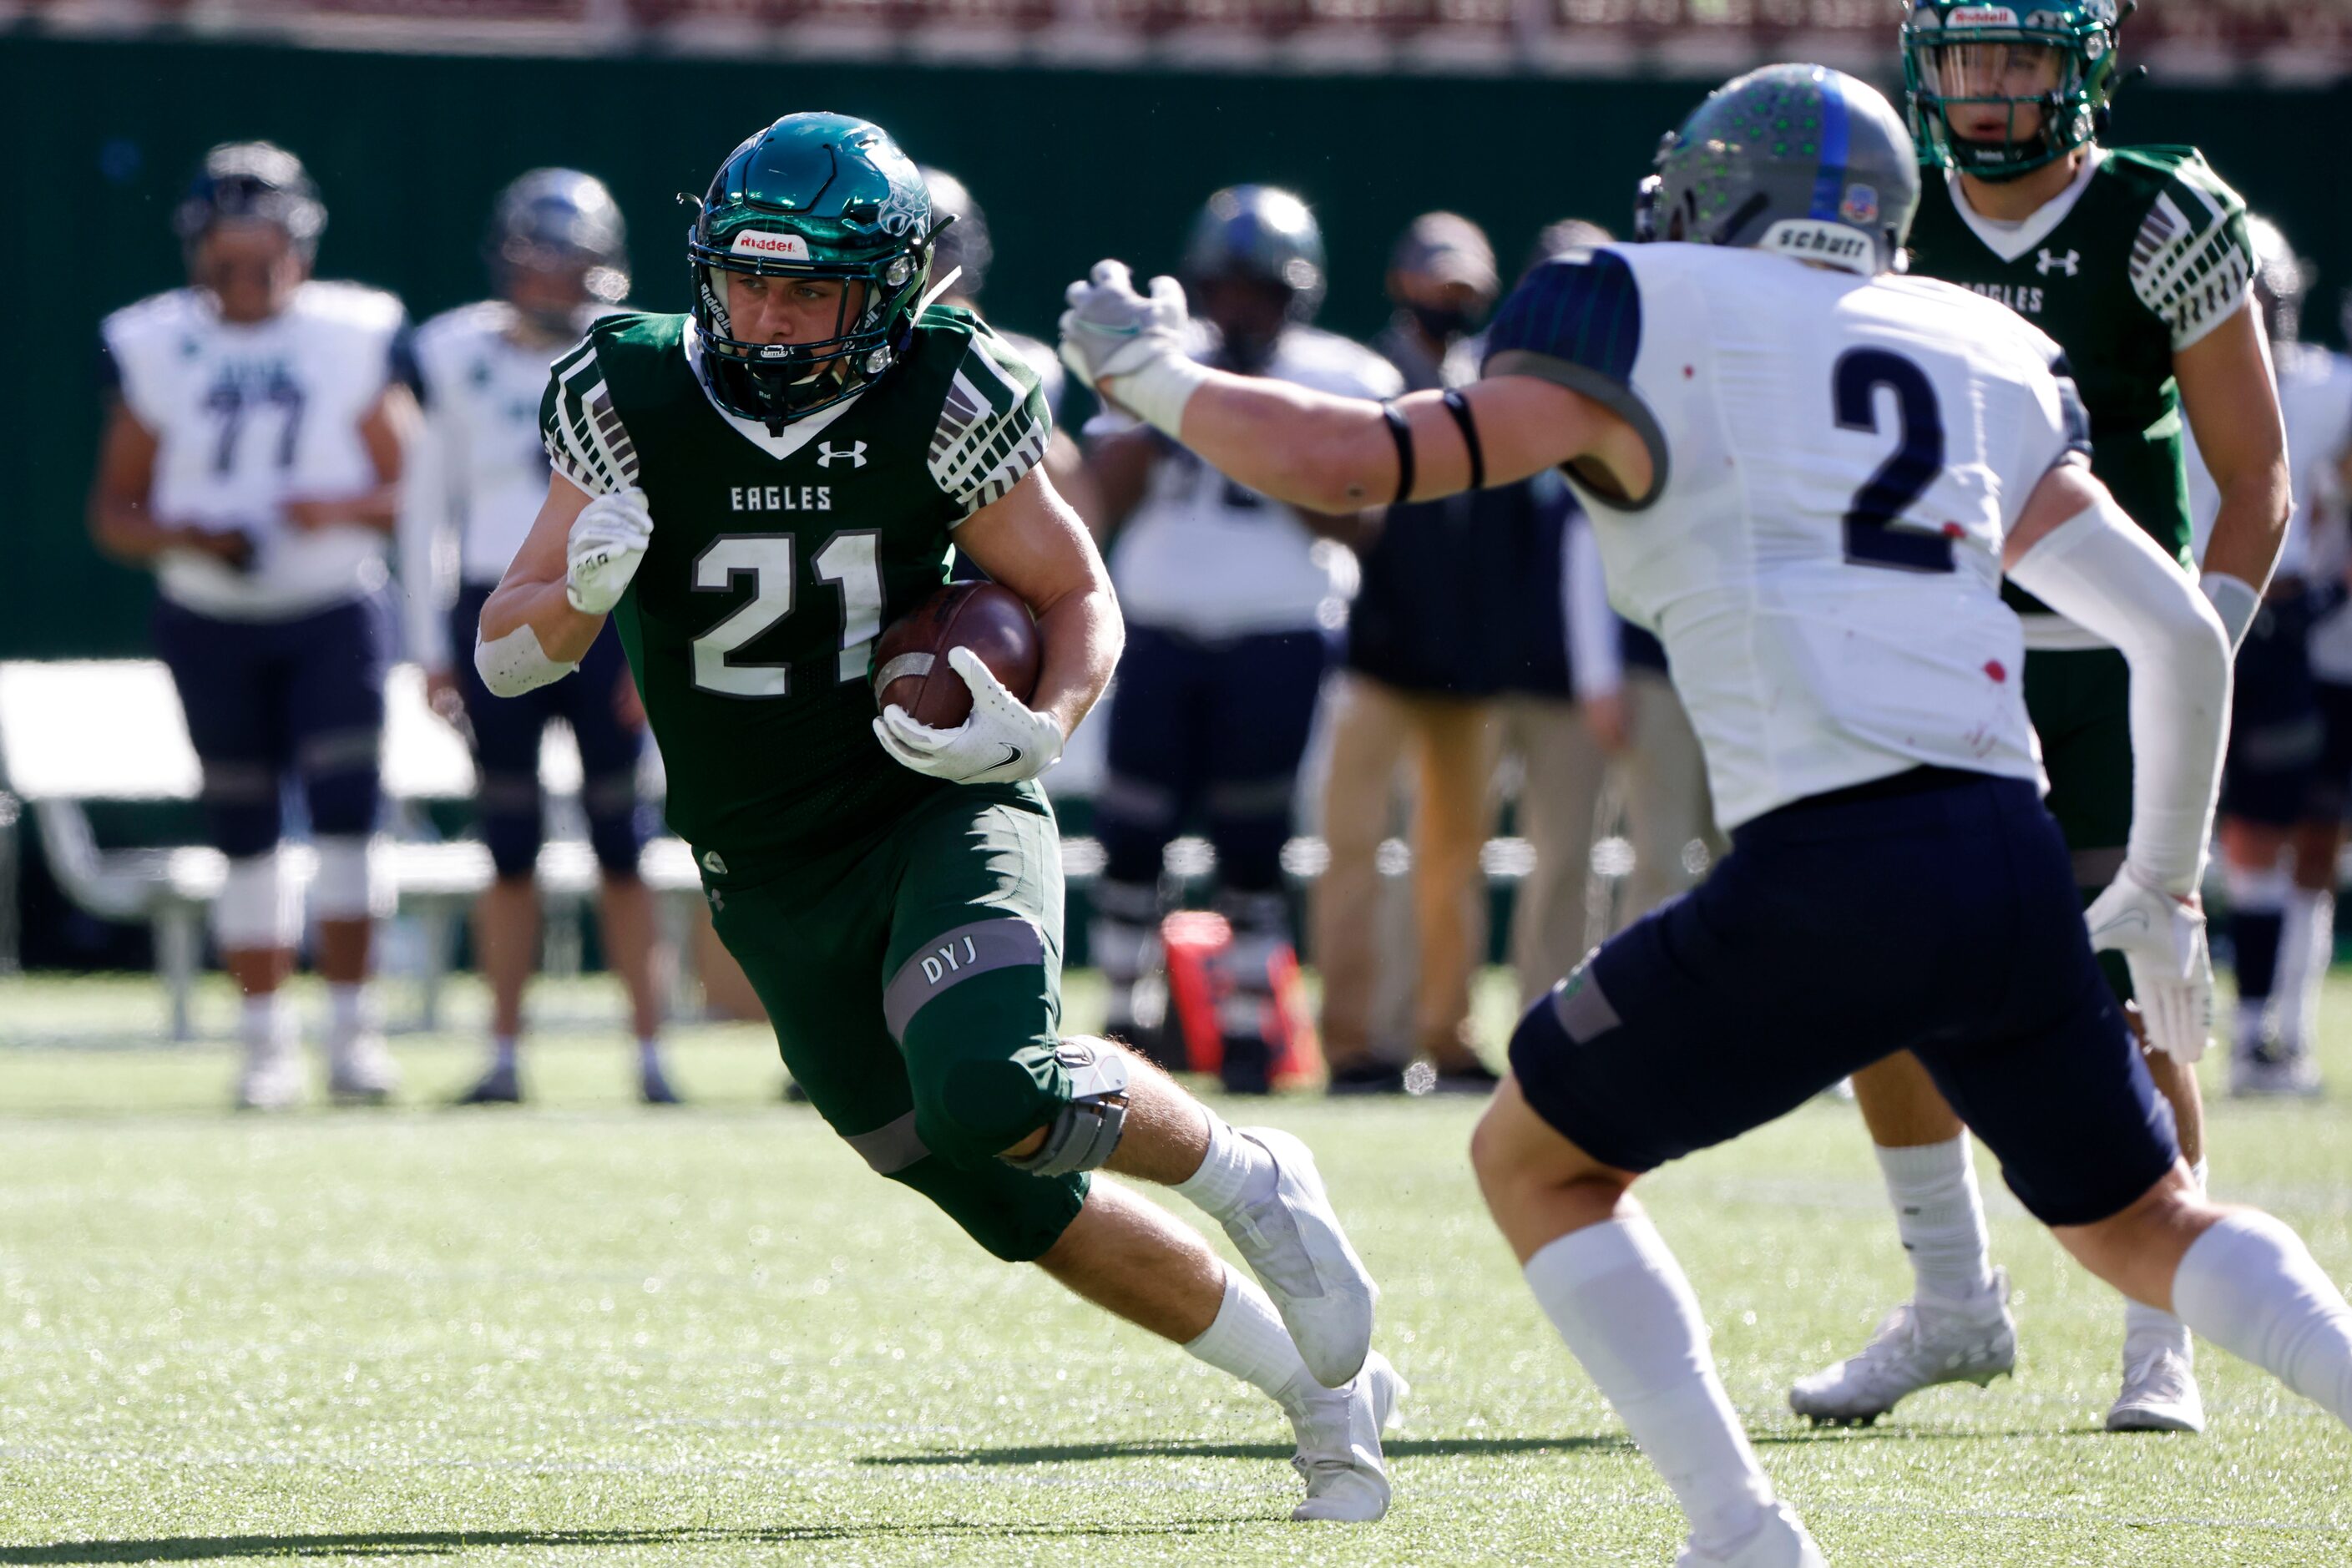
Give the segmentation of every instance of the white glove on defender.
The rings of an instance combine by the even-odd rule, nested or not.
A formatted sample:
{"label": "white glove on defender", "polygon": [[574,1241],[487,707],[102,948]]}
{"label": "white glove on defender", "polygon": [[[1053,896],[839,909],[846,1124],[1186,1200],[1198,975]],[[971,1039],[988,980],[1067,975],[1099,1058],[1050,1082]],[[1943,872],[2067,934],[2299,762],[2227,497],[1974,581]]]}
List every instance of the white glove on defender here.
{"label": "white glove on defender", "polygon": [[1011,783],[1034,778],[1060,759],[1066,737],[1053,718],[1027,708],[1006,689],[971,649],[960,647],[948,651],[949,664],[972,691],[974,706],[967,721],[950,731],[919,724],[894,703],[873,724],[877,738],[889,755],[914,771],[961,784]]}
{"label": "white glove on defender", "polygon": [[573,608],[584,614],[604,615],[613,609],[632,580],[648,545],[654,526],[643,490],[631,489],[594,497],[577,517],[568,532],[566,598]]}
{"label": "white glove on defender", "polygon": [[1179,436],[1184,402],[1208,373],[1185,353],[1184,339],[1189,319],[1183,289],[1174,279],[1163,276],[1151,279],[1150,295],[1138,294],[1126,264],[1108,259],[1097,263],[1087,279],[1071,284],[1066,293],[1068,308],[1059,320],[1061,359],[1085,383],[1171,437]]}
{"label": "white glove on defender", "polygon": [[2181,1063],[2193,1064],[2201,1058],[2209,1046],[2215,987],[2202,910],[2145,884],[2128,863],[2116,880],[2090,907],[2085,917],[2094,949],[2119,951],[2126,960],[2150,1043]]}

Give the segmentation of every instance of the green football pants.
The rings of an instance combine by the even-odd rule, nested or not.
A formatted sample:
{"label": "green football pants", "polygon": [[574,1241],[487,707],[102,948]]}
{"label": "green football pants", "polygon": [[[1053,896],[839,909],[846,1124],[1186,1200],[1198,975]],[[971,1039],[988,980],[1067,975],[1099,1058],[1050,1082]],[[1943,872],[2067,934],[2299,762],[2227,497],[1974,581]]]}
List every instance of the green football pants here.
{"label": "green football pants", "polygon": [[765,1004],[786,1066],[818,1110],[878,1173],[922,1192],[992,1253],[1010,1260],[1032,1260],[1051,1247],[1085,1202],[1087,1177],[1028,1175],[996,1156],[1055,1119],[1071,1100],[1068,1075],[1057,1058],[1064,900],[1057,831],[1051,807],[1034,785],[947,786],[930,794],[882,833],[815,857],[763,884],[709,890],[715,929]]}
{"label": "green football pants", "polygon": [[[2129,721],[2129,670],[2120,651],[2105,649],[2084,651],[2031,651],[2024,661],[2024,693],[2030,718],[2039,738],[2051,788],[2044,803],[2057,820],[2072,854],[2075,879],[2087,907],[2122,869],[2132,816],[2133,757]],[[2126,1001],[2133,996],[2128,973],[2119,952],[2103,952],[2096,956],[2116,996]]]}

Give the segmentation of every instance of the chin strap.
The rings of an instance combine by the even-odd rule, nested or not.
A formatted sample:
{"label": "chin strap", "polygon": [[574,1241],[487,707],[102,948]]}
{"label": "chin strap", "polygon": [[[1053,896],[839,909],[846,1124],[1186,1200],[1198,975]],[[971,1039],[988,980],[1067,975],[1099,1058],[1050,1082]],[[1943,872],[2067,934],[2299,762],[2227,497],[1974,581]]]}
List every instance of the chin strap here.
{"label": "chin strap", "polygon": [[960,278],[963,269],[960,265],[950,268],[944,277],[935,281],[918,300],[914,313],[919,315],[946,293]]}

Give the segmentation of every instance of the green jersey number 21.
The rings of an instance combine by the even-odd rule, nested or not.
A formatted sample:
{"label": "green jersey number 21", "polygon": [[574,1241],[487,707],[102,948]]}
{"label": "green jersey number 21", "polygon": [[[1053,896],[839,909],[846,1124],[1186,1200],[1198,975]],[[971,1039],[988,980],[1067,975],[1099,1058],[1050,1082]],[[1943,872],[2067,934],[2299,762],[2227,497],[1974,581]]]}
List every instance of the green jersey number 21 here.
{"label": "green jersey number 21", "polygon": [[[753,596],[692,642],[694,683],[701,690],[736,698],[778,698],[790,692],[790,664],[739,661],[732,656],[794,612],[796,538],[789,534],[726,535],[713,541],[693,563],[693,587],[699,592],[731,592],[748,575]],[[870,642],[879,634],[884,588],[878,559],[878,531],[845,531],[830,536],[811,560],[818,581],[836,586],[842,597],[842,628],[836,674],[842,683],[866,679]]]}

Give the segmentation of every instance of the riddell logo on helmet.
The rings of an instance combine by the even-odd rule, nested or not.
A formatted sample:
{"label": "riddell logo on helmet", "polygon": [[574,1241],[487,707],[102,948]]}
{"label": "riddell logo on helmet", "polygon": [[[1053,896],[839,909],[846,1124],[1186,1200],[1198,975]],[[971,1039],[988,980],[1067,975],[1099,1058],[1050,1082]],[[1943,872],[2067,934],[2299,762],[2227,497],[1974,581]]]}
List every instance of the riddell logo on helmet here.
{"label": "riddell logo on helmet", "polygon": [[1998,5],[1975,5],[1958,8],[1947,14],[1944,25],[1954,27],[2002,26],[2014,26],[2018,25],[2017,13],[2010,7]]}
{"label": "riddell logo on helmet", "polygon": [[730,255],[745,255],[783,260],[805,261],[810,258],[805,237],[796,234],[747,230],[738,234],[730,244]]}

